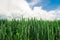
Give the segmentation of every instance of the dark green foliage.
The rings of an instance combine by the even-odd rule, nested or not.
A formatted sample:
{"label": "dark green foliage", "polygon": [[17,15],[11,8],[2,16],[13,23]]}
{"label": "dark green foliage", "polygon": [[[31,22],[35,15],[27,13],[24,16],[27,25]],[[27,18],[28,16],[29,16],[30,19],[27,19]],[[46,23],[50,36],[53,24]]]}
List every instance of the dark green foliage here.
{"label": "dark green foliage", "polygon": [[57,20],[53,21],[46,21],[33,19],[29,20],[29,18],[27,21],[24,19],[20,20],[14,20],[10,21],[6,20],[0,20],[0,40],[60,40],[60,20],[59,20],[55,21]]}

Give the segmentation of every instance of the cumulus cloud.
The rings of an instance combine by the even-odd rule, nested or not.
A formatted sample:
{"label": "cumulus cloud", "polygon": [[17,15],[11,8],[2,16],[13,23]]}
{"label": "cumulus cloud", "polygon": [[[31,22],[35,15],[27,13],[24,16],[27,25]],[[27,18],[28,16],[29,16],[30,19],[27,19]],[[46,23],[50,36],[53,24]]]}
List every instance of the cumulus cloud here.
{"label": "cumulus cloud", "polygon": [[[23,16],[23,18],[37,18],[37,19],[40,19],[40,18],[44,20],[52,20],[58,18],[56,17],[56,14],[58,14],[58,13],[60,14],[60,12],[59,12],[60,10],[51,10],[51,11],[46,11],[42,9],[41,5],[40,7],[34,7],[34,9],[32,10],[30,8],[29,4],[26,2],[26,0],[5,0],[5,1],[4,0],[2,1],[0,0],[0,16],[2,16],[4,18],[4,17],[8,18],[9,20],[10,18],[12,19],[12,18],[17,18],[17,19],[20,19]],[[34,1],[34,0],[33,1]],[[36,1],[36,0],[35,0]],[[8,4],[7,4],[8,3]]]}
{"label": "cumulus cloud", "polygon": [[[17,17],[21,17],[19,16],[24,15],[27,13],[32,13],[32,11],[29,6],[25,0],[4,0],[6,1],[2,0],[4,1],[0,0],[1,4],[0,2],[0,8],[1,12],[0,10],[0,16],[2,14],[8,16],[12,15],[11,16],[15,18]],[[8,15],[8,14],[9,14],[9,15]]]}
{"label": "cumulus cloud", "polygon": [[[39,18],[43,19],[43,20],[54,20],[57,19],[58,20],[60,19],[60,10],[57,9],[56,10],[47,11],[42,9],[42,7],[35,7],[34,10],[33,10],[36,16],[35,17],[37,16],[39,20]],[[37,15],[36,14],[37,14]]]}
{"label": "cumulus cloud", "polygon": [[41,2],[41,0],[32,0],[29,4],[31,7],[38,3],[39,2]]}

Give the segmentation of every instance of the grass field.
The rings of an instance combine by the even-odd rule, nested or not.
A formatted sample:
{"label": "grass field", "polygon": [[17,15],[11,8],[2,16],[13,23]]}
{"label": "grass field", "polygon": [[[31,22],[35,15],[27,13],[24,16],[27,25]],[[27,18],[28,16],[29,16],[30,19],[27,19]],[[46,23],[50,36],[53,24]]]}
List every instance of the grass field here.
{"label": "grass field", "polygon": [[60,20],[59,20],[55,21],[57,20],[51,21],[46,21],[33,19],[29,20],[29,18],[26,22],[25,19],[21,19],[23,20],[16,20],[18,21],[14,20],[10,21],[6,20],[0,20],[0,40],[60,40]]}

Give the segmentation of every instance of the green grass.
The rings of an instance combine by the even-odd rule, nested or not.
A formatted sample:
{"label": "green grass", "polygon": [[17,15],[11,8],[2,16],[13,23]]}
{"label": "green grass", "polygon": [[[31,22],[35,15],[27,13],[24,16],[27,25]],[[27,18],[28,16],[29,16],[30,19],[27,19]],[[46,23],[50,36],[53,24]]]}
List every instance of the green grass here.
{"label": "green grass", "polygon": [[14,20],[10,21],[6,20],[0,20],[0,40],[60,40],[60,20],[59,20],[55,21],[57,20],[51,21],[46,21],[33,19],[29,20],[29,18],[26,22],[25,19],[21,19],[23,20],[16,20],[18,21]]}

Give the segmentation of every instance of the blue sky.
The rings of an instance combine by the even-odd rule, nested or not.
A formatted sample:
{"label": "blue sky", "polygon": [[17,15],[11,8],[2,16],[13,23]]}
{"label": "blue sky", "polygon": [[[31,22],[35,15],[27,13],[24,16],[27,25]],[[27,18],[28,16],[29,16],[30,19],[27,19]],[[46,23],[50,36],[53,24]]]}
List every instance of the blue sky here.
{"label": "blue sky", "polygon": [[[41,0],[34,5],[31,7],[33,8],[37,6],[40,7],[38,6],[42,6],[42,9],[47,10],[47,11],[54,10],[58,7],[60,6],[60,0]],[[27,0],[28,3],[32,2],[32,0]]]}

